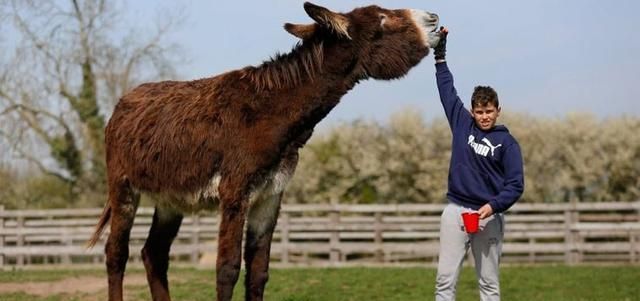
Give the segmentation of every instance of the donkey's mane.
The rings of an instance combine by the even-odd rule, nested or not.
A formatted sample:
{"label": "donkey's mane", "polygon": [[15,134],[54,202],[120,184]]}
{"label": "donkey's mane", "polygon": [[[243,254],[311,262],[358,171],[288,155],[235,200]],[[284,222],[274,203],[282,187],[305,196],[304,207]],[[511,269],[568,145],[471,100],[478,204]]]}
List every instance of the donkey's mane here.
{"label": "donkey's mane", "polygon": [[259,66],[250,66],[242,69],[242,77],[250,79],[256,86],[258,90],[264,90],[277,89],[297,86],[306,79],[313,81],[322,68],[323,62],[323,46],[322,42],[310,43],[305,43],[299,42],[289,53],[285,54],[276,53],[269,61],[265,61]]}

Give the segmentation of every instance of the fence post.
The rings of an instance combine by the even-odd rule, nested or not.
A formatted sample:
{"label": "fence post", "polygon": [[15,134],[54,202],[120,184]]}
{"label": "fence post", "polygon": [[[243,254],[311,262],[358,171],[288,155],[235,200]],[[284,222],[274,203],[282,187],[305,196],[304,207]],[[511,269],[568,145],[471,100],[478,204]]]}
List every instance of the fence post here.
{"label": "fence post", "polygon": [[572,259],[571,257],[572,251],[571,249],[573,245],[573,237],[571,234],[572,229],[571,228],[573,223],[572,219],[571,208],[566,208],[564,212],[564,229],[565,233],[564,237],[565,251],[565,264],[572,264]]}
{"label": "fence post", "polygon": [[569,265],[573,265],[579,262],[579,247],[578,249],[579,231],[575,227],[576,223],[578,222],[577,203],[575,199],[572,199],[569,208],[565,210],[564,215],[565,213],[565,263]]}
{"label": "fence post", "polygon": [[[640,238],[640,234],[638,230],[631,230],[629,234],[630,238],[630,256],[631,254],[630,260],[633,264],[634,263],[638,261],[638,259],[637,255],[639,251],[638,248],[638,241]],[[634,205],[636,213],[636,220],[639,224],[640,222],[640,202],[636,202]]]}
{"label": "fence post", "polygon": [[[72,248],[73,246],[73,242],[70,232],[69,234],[69,229],[64,229],[63,232],[62,237],[62,241],[64,245],[69,247],[68,250],[69,252]],[[72,263],[71,260],[71,256],[69,253],[65,253],[67,254],[61,255],[61,260],[63,264],[68,265]]]}
{"label": "fence post", "polygon": [[192,228],[193,230],[191,234],[191,252],[190,257],[191,263],[195,264],[199,261],[200,247],[200,242],[199,238],[200,234],[200,216],[195,214],[192,218]]}
{"label": "fence post", "polygon": [[535,263],[536,261],[535,251],[533,251],[536,243],[534,237],[530,237],[529,240],[530,249],[531,251],[529,253],[529,263]]}
{"label": "fence post", "polygon": [[5,237],[4,233],[2,233],[4,230],[4,215],[5,211],[4,209],[4,205],[0,205],[0,271],[4,265],[5,261],[5,255],[3,250],[4,250]]}
{"label": "fence post", "polygon": [[339,248],[340,241],[339,232],[340,213],[337,207],[337,202],[332,200],[332,206],[329,213],[331,234],[330,237],[330,264],[337,264],[340,260],[340,246]]}
{"label": "fence post", "polygon": [[[24,222],[24,215],[20,214],[17,218],[17,225],[18,233],[16,239],[17,239],[16,243],[17,247],[21,247],[24,246],[24,236],[23,232],[25,223]],[[17,257],[17,266],[23,266],[24,264],[24,255],[20,253]]]}
{"label": "fence post", "polygon": [[374,237],[374,242],[376,247],[375,258],[377,262],[384,262],[383,241],[383,216],[382,212],[376,212],[375,215],[374,232],[375,230]]}
{"label": "fence post", "polygon": [[[583,245],[584,241],[584,237],[579,229],[575,229],[572,233],[574,237],[573,242],[574,240],[574,251],[575,263],[582,263],[584,260],[584,249]],[[573,217],[574,225],[580,223],[580,212],[577,207],[578,202],[574,203],[573,213]]]}
{"label": "fence post", "polygon": [[281,215],[281,221],[279,226],[281,234],[281,260],[283,264],[289,264],[289,232],[290,216],[289,212],[284,211]]}
{"label": "fence post", "polygon": [[636,237],[633,229],[628,231],[629,239],[629,246],[630,244],[629,253],[629,260],[631,263],[635,263],[636,261],[636,246],[637,244]]}

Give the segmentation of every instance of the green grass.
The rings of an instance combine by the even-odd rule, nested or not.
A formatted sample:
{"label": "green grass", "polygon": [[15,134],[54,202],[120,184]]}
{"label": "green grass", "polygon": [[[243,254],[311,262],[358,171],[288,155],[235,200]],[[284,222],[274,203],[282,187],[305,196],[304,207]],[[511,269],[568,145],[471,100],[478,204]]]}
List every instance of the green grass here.
{"label": "green grass", "polygon": [[[290,301],[379,300],[381,301],[433,300],[435,272],[433,268],[375,268],[301,269],[272,269],[266,292],[265,300]],[[502,300],[636,300],[640,299],[640,267],[628,266],[601,267],[529,266],[510,266],[501,268]],[[201,270],[181,268],[171,270],[170,277],[172,296],[174,300],[212,300],[215,293],[215,272],[211,270]],[[53,271],[16,271],[0,273],[0,292],[3,284],[28,281],[39,282],[60,280],[69,277],[96,276],[104,277],[104,272],[97,270],[55,270]],[[38,301],[85,300],[104,300],[105,290],[89,294],[68,294],[37,297],[24,292],[0,294],[0,300],[31,300]],[[458,284],[458,300],[479,300],[475,272],[469,268],[464,268]],[[134,300],[150,300],[147,287],[143,285],[126,286],[127,295]],[[242,278],[238,283],[233,300],[243,300]],[[143,270],[132,270],[129,274],[140,276]]]}
{"label": "green grass", "polygon": [[69,269],[65,270],[59,269],[53,269],[49,270],[34,270],[30,271],[18,270],[0,271],[0,284],[10,282],[44,282],[60,280],[65,278],[93,276],[101,276],[105,275],[105,271],[94,269],[89,270],[77,269]]}

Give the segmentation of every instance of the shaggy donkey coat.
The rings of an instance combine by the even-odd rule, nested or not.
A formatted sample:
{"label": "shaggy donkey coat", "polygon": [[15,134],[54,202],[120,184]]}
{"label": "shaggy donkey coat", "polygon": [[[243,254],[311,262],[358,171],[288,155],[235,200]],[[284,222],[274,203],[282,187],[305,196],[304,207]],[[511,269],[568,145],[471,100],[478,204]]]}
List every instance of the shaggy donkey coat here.
{"label": "shaggy donkey coat", "polygon": [[374,6],[358,8],[348,13],[337,13],[306,2],[303,8],[315,22],[307,25],[285,24],[285,30],[302,40],[290,53],[277,56],[257,67],[251,66],[212,77],[185,82],[169,81],[143,84],[122,97],[116,106],[106,128],[106,156],[108,175],[108,201],[89,245],[96,244],[105,225],[110,222],[110,231],[105,248],[110,300],[122,300],[123,293],[122,282],[129,253],[128,240],[141,193],[147,193],[157,204],[148,238],[141,252],[153,300],[170,300],[167,275],[170,246],[178,231],[184,214],[205,209],[219,209],[221,214],[216,268],[217,300],[231,300],[233,288],[239,277],[243,229],[247,220],[244,256],[246,267],[245,287],[247,300],[262,300],[268,273],[270,246],[279,211],[282,193],[297,164],[299,150],[309,138],[314,128],[358,81],[366,79],[392,79],[401,77],[420,61],[437,42],[438,15],[416,10],[390,10]]}

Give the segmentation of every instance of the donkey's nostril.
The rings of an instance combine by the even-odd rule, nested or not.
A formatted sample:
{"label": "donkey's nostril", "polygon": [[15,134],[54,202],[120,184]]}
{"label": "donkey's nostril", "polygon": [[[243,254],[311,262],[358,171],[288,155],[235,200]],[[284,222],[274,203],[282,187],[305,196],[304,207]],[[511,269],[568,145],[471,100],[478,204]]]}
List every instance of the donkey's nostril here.
{"label": "donkey's nostril", "polygon": [[423,17],[422,21],[423,25],[429,27],[437,27],[437,26],[439,23],[439,19],[438,15],[430,13],[428,13]]}
{"label": "donkey's nostril", "polygon": [[433,13],[428,13],[427,16],[428,16],[428,20],[432,22],[437,22],[439,20],[439,16],[437,14]]}
{"label": "donkey's nostril", "polygon": [[422,10],[416,10],[413,9],[409,10],[414,21],[421,31],[425,36],[425,41],[427,41],[430,47],[434,47],[436,45],[430,45],[437,43],[438,38],[434,36],[433,32],[437,30],[439,22],[439,17],[437,14]]}

